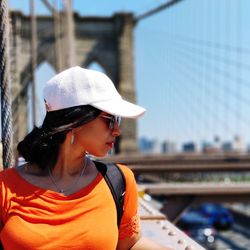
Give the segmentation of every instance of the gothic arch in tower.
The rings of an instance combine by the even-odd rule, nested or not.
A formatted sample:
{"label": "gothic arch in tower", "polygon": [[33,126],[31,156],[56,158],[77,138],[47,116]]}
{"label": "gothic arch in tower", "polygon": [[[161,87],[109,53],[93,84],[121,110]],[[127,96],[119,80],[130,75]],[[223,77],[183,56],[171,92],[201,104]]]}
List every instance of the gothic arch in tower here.
{"label": "gothic arch in tower", "polygon": [[[74,55],[74,65],[80,65],[87,68],[92,62],[97,62],[105,71],[112,80],[120,93],[124,99],[134,102],[136,101],[134,83],[133,50],[133,30],[135,22],[132,14],[128,13],[122,13],[116,14],[111,17],[82,17],[75,13],[74,16],[74,34],[72,52]],[[23,138],[27,131],[25,119],[27,120],[27,87],[30,82],[31,78],[30,37],[31,32],[30,27],[30,17],[26,16],[19,12],[10,12],[12,28],[10,43],[11,45],[11,56],[13,63],[11,63],[13,107],[13,121],[17,125],[14,132],[14,141],[16,142]],[[53,18],[50,16],[37,16],[37,31],[38,36],[37,47],[37,66],[46,61],[58,72],[68,67],[66,61],[68,53],[64,39],[64,33],[65,27],[61,26],[61,32],[59,38],[55,40]],[[137,150],[136,126],[135,121],[130,119],[122,122],[122,135],[116,148],[116,152],[129,152]],[[59,69],[58,58],[58,52],[56,45],[58,41],[61,42],[60,58],[63,58]]]}

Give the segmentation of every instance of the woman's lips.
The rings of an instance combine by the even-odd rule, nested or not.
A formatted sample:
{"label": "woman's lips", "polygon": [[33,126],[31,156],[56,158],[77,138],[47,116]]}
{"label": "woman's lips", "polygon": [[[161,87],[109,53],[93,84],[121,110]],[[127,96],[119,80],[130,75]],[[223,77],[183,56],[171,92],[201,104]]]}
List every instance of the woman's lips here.
{"label": "woman's lips", "polygon": [[106,143],[111,149],[114,145],[114,142],[110,142]]}

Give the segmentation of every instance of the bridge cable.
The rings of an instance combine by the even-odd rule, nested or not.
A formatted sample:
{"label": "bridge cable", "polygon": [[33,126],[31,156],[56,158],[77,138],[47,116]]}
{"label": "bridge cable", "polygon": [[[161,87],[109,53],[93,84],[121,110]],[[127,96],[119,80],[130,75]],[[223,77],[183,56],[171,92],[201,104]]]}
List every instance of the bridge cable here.
{"label": "bridge cable", "polygon": [[143,14],[139,15],[135,18],[135,22],[137,23],[143,19],[144,19],[157,13],[178,3],[184,0],[170,0],[166,2],[166,3],[159,6]]}
{"label": "bridge cable", "polygon": [[36,126],[37,117],[37,113],[36,94],[36,76],[35,72],[37,64],[37,24],[35,10],[35,2],[34,0],[30,0],[30,4],[31,20],[31,78],[32,98],[32,114],[33,126]]}
{"label": "bridge cable", "polygon": [[[243,109],[250,108],[250,100],[247,94],[250,88],[250,82],[245,76],[250,71],[250,66],[245,59],[250,53],[250,49],[246,47],[246,44],[242,32],[244,28],[243,22],[241,0],[236,7],[232,6],[233,2],[230,3],[229,11],[223,11],[229,8],[227,2],[214,3],[206,2],[202,5],[203,15],[195,9],[191,17],[180,24],[177,20],[172,31],[172,18],[173,14],[171,11],[168,19],[167,26],[170,32],[165,32],[160,39],[165,49],[165,54],[152,53],[151,48],[147,51],[152,59],[159,63],[159,59],[165,60],[167,70],[172,72],[163,72],[168,77],[164,79],[168,89],[169,100],[174,98],[181,97],[186,104],[187,111],[184,114],[191,113],[193,118],[199,118],[200,114],[200,121],[204,122],[204,132],[207,133],[208,129],[216,133],[215,135],[224,134],[227,136],[237,135],[243,132],[242,127],[247,128],[250,121]],[[189,90],[187,82],[195,83],[200,90],[200,94],[195,96],[196,93],[192,86]],[[170,110],[173,106],[178,109],[179,105],[166,105],[168,108],[167,112],[171,115]],[[178,27],[183,28],[183,24],[186,29],[178,33]],[[189,103],[189,96],[193,97],[194,104]],[[149,33],[154,33],[154,39],[157,40],[155,29]],[[182,89],[177,89],[179,82],[182,82]],[[191,34],[188,24],[192,24]],[[217,12],[212,12],[211,8],[218,10]],[[203,18],[197,20],[197,14]],[[186,129],[191,124],[187,123]],[[184,98],[184,93],[188,95]],[[171,135],[171,130],[167,132]],[[233,19],[231,17],[237,18],[237,20]]]}
{"label": "bridge cable", "polygon": [[1,94],[1,117],[2,127],[1,125],[2,133],[2,140],[3,148],[2,152],[3,162],[3,167],[6,168],[11,167],[13,158],[12,141],[12,114],[11,110],[10,87],[10,80],[9,57],[9,41],[8,37],[9,31],[8,9],[7,5],[6,0],[0,0],[0,38],[1,36],[0,45],[0,72]]}

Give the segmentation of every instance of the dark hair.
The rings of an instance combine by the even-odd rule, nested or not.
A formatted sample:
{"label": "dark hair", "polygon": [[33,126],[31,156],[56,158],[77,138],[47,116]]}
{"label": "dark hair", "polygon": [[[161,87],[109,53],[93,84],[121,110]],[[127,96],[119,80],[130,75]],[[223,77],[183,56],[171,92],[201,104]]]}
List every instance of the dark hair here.
{"label": "dark hair", "polygon": [[22,141],[18,143],[17,149],[20,155],[28,162],[37,164],[40,168],[53,167],[56,162],[58,158],[58,154],[60,145],[65,141],[66,135],[71,129],[78,127],[91,121],[95,119],[101,112],[100,110],[95,108],[90,105],[83,105],[81,106],[73,107],[65,109],[54,111],[47,112],[45,118],[41,127],[35,127]]}

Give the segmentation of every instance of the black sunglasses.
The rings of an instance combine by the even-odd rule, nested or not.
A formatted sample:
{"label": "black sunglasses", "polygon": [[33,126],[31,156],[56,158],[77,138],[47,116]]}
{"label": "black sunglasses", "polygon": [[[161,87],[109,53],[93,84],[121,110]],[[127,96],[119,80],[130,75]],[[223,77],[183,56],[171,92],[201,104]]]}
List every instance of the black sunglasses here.
{"label": "black sunglasses", "polygon": [[121,117],[119,116],[112,116],[100,115],[101,118],[108,119],[110,120],[109,125],[109,129],[113,130],[116,124],[117,124],[118,127],[120,127],[121,121]]}

